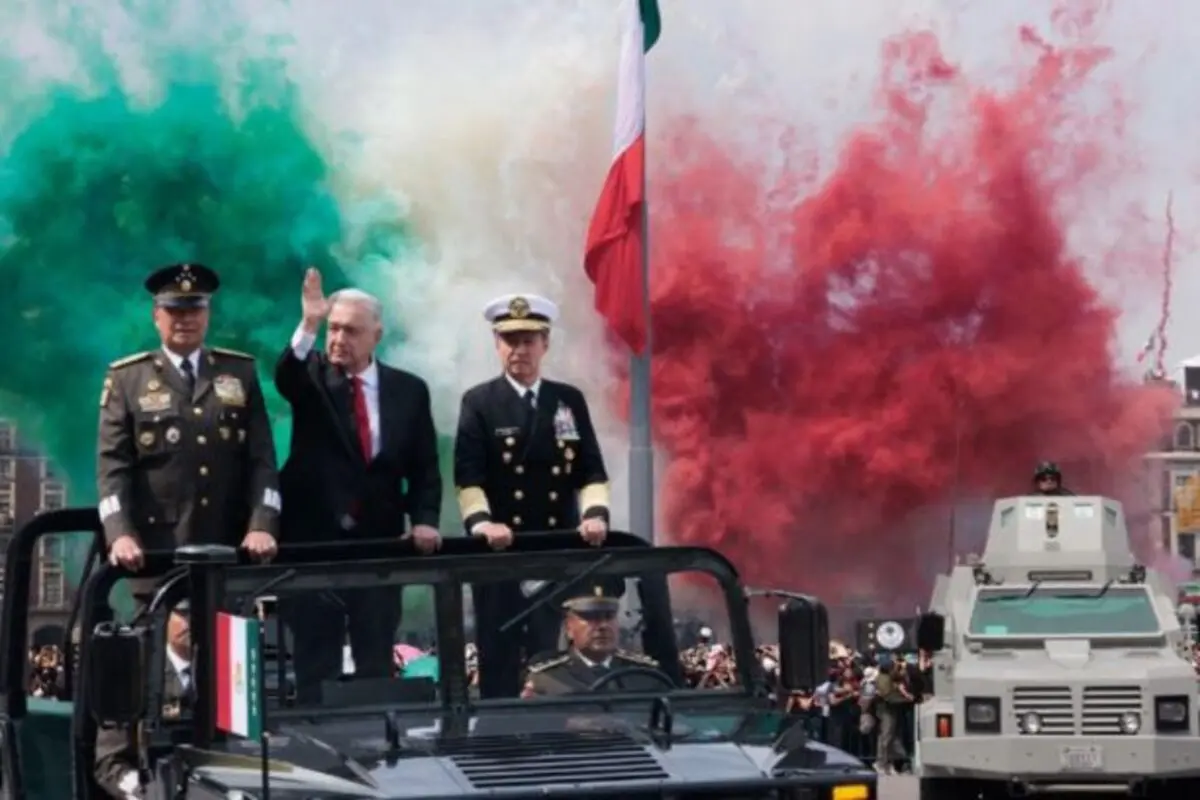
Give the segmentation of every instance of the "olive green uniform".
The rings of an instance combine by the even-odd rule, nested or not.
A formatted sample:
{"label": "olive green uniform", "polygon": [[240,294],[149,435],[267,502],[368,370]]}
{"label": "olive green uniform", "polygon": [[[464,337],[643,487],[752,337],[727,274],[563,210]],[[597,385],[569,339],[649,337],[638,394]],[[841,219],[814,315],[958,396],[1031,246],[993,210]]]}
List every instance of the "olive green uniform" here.
{"label": "olive green uniform", "polygon": [[[615,653],[604,663],[591,663],[573,649],[529,666],[523,696],[553,696],[588,692],[591,685],[608,674],[618,670],[635,667],[659,669],[658,662],[644,655],[619,651]],[[599,690],[609,692],[666,691],[665,683],[643,675],[630,675],[614,679]]]}
{"label": "olive green uniform", "polygon": [[189,543],[222,543],[236,546],[251,529],[277,535],[281,507],[275,449],[255,362],[252,356],[218,348],[201,350],[194,388],[190,393],[184,378],[163,350],[143,352],[110,364],[100,399],[97,476],[100,514],[108,543],[124,535],[135,535],[146,550],[170,549]]}

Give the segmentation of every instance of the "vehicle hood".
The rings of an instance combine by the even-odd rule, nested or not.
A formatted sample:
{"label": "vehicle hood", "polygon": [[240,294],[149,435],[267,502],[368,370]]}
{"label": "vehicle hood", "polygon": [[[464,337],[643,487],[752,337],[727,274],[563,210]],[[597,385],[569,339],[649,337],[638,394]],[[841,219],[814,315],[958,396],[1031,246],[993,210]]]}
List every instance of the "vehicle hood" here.
{"label": "vehicle hood", "polygon": [[[320,798],[452,798],[476,796],[626,796],[636,791],[672,786],[682,791],[786,783],[875,783],[874,775],[857,758],[804,737],[800,727],[746,730],[746,715],[723,719],[723,725],[676,723],[672,741],[650,736],[645,727],[632,725],[625,718],[594,714],[568,716],[560,713],[525,712],[472,719],[470,730],[459,735],[445,735],[426,717],[424,728],[408,726],[398,749],[388,755],[384,719],[280,726],[268,749],[271,797]],[[233,741],[216,750],[181,748],[180,753],[196,777],[230,792],[261,793],[261,751],[257,742]]]}
{"label": "vehicle hood", "polygon": [[1060,648],[1052,639],[1042,647],[1017,650],[988,649],[961,659],[955,666],[955,681],[998,680],[1006,683],[1054,684],[1082,679],[1104,683],[1127,684],[1148,681],[1176,684],[1186,692],[1186,687],[1195,685],[1195,674],[1191,666],[1174,652],[1165,648],[1120,648],[1108,649],[1090,648],[1086,643],[1074,642]]}

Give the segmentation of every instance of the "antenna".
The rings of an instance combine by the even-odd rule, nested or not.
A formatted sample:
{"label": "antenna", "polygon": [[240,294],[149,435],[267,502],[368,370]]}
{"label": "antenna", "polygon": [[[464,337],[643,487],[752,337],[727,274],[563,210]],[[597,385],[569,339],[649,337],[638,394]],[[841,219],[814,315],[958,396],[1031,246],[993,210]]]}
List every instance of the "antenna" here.
{"label": "antenna", "polygon": [[947,549],[947,569],[952,571],[955,565],[957,538],[957,509],[960,493],[962,428],[961,419],[962,403],[957,391],[957,387],[954,387],[954,444],[953,477],[948,524]]}

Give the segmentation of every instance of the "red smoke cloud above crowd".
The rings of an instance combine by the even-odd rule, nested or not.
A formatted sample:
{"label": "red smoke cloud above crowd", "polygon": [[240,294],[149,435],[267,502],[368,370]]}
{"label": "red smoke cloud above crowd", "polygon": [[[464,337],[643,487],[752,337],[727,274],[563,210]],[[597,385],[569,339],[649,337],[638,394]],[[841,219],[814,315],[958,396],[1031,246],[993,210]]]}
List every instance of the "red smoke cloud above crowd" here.
{"label": "red smoke cloud above crowd", "polygon": [[[1126,108],[1094,75],[1108,53],[1087,43],[1053,47],[1030,28],[1015,32],[1025,59],[1016,87],[1003,91],[977,87],[944,58],[932,34],[910,34],[884,43],[879,94],[882,117],[847,136],[829,170],[799,134],[784,138],[783,153],[751,155],[726,148],[689,121],[677,121],[656,144],[656,160],[672,164],[652,181],[654,433],[667,458],[659,511],[666,537],[678,543],[714,545],[731,556],[751,582],[815,590],[833,603],[882,592],[919,601],[926,590],[921,563],[946,558],[946,527],[929,525],[930,511],[958,497],[1023,492],[1039,459],[1060,462],[1077,492],[1120,492],[1139,456],[1158,434],[1172,399],[1123,376],[1112,359],[1118,310],[1104,301],[1087,277],[1110,262],[1106,252],[1073,252],[1067,234],[1089,193],[1106,192],[1128,167],[1129,154],[1121,151]],[[1161,247],[1145,232],[1145,250],[1125,244],[1121,268],[1107,277],[1143,284],[1159,270]],[[1078,42],[1088,36],[1093,19],[1058,14],[1053,27]],[[793,164],[781,177],[766,161]]]}

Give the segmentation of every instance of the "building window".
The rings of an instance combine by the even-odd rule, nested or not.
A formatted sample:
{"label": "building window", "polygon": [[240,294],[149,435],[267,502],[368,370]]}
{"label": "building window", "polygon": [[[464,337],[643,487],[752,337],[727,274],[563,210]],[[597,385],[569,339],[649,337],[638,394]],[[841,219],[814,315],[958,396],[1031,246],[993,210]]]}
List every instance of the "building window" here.
{"label": "building window", "polygon": [[0,526],[11,526],[15,517],[15,489],[13,483],[0,483]]}
{"label": "building window", "polygon": [[40,459],[40,479],[43,481],[55,481],[59,480],[57,471],[49,459]]}
{"label": "building window", "polygon": [[42,538],[39,543],[39,557],[38,605],[45,608],[58,608],[65,604],[65,576],[63,568],[63,543],[59,536],[50,535]]}
{"label": "building window", "polygon": [[1190,562],[1194,564],[1196,561],[1196,537],[1194,533],[1184,532],[1179,534],[1178,539],[1178,555]]}
{"label": "building window", "polygon": [[15,451],[15,444],[16,432],[15,425],[4,419],[0,419],[0,453],[6,453]]}
{"label": "building window", "polygon": [[41,488],[41,495],[40,510],[45,511],[51,511],[65,508],[66,502],[66,491],[64,485],[55,481],[43,481]]}
{"label": "building window", "polygon": [[39,585],[39,606],[43,608],[60,608],[65,605],[65,577],[61,563],[45,563],[40,566]]}
{"label": "building window", "polygon": [[1176,451],[1190,451],[1195,449],[1194,431],[1190,423],[1184,422],[1177,425],[1175,431],[1174,446]]}
{"label": "building window", "polygon": [[0,457],[0,481],[14,480],[16,475],[16,459],[11,457]]}

